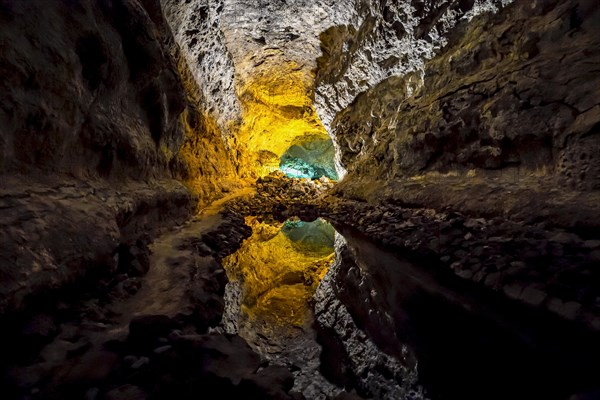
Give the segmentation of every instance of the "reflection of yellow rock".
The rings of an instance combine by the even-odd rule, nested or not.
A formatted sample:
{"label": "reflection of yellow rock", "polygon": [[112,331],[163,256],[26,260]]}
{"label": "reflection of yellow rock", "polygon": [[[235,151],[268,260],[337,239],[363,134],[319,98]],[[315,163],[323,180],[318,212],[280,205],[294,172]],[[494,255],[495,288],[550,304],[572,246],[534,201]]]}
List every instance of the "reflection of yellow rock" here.
{"label": "reflection of yellow rock", "polygon": [[281,230],[283,224],[271,225],[259,222],[255,217],[246,217],[246,223],[253,228],[253,235],[245,241],[238,251],[222,261],[230,280],[240,280],[244,287],[242,310],[250,320],[257,319],[277,325],[303,326],[310,312],[308,306],[314,292],[333,261],[333,248],[328,252],[324,252],[322,246],[318,252],[312,251],[302,252],[305,247],[299,246],[287,237]]}

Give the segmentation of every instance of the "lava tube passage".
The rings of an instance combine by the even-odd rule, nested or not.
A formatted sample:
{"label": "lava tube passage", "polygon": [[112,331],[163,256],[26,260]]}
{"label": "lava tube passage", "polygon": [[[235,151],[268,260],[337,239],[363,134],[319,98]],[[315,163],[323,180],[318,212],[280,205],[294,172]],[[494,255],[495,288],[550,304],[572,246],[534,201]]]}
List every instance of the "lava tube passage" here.
{"label": "lava tube passage", "polygon": [[324,176],[332,180],[338,180],[334,161],[335,153],[333,143],[317,115],[313,105],[313,76],[292,62],[286,64],[264,65],[257,69],[253,70],[253,74],[244,81],[238,91],[243,108],[243,118],[239,133],[240,139],[237,143],[243,143],[247,151],[243,152],[242,164],[246,166],[248,175],[258,177],[264,176],[278,170],[293,178],[301,178],[318,179]]}
{"label": "lava tube passage", "polygon": [[280,160],[279,169],[289,177],[296,178],[301,178],[318,179],[324,176],[332,180],[338,180],[338,175],[335,169],[334,159],[335,153],[332,140],[329,137],[315,136],[308,139],[306,138],[293,145],[281,156]]}

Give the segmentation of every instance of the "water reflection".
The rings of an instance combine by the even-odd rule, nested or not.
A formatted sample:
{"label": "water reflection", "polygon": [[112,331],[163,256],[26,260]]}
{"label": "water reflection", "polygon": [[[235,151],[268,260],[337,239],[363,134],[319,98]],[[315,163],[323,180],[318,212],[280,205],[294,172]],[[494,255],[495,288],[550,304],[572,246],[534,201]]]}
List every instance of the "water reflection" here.
{"label": "water reflection", "polygon": [[[249,216],[245,222],[253,228],[253,234],[236,253],[223,260],[230,280],[226,290],[227,305],[223,324],[229,332],[238,333],[268,359],[293,369],[296,380],[294,388],[313,400],[334,397],[343,388],[354,389],[365,398],[385,399],[480,400],[528,399],[567,400],[571,394],[597,390],[600,372],[597,334],[588,334],[554,317],[516,305],[492,293],[485,292],[422,260],[415,264],[373,244],[366,237],[341,227],[341,237],[324,221],[304,222],[293,219],[282,223],[266,223]],[[322,376],[339,386],[333,387]]]}
{"label": "water reflection", "polygon": [[[346,229],[338,229],[346,238],[336,249],[336,260],[316,294],[316,325],[321,328],[320,341],[323,345],[323,369],[327,377],[340,384],[357,388],[361,394],[379,399],[420,398],[422,394],[407,385],[410,381],[424,384],[427,398],[435,400],[449,399],[480,400],[528,399],[567,400],[574,393],[592,393],[590,397],[571,397],[576,398],[598,398],[600,373],[598,335],[578,328],[553,316],[515,304],[493,293],[485,292],[422,260],[417,266],[371,243],[363,236]],[[370,342],[392,358],[374,356],[372,349],[363,345]]]}
{"label": "water reflection", "polygon": [[253,233],[237,252],[224,259],[223,263],[230,280],[229,297],[238,299],[240,313],[236,316],[228,315],[228,319],[238,319],[231,325],[237,325],[240,334],[250,336],[257,334],[268,336],[280,331],[293,332],[295,328],[306,329],[312,322],[312,311],[309,304],[317,287],[333,261],[334,255],[333,243],[335,231],[331,225],[321,219],[310,222],[291,220],[282,223],[261,221],[256,217],[246,217],[246,224],[252,227]]}

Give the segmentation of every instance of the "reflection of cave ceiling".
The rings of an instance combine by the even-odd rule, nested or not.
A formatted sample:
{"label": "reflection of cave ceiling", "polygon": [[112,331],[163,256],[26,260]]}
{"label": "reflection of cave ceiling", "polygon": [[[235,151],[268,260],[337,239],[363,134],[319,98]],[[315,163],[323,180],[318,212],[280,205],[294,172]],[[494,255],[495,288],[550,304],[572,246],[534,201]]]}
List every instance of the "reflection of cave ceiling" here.
{"label": "reflection of cave ceiling", "polygon": [[302,326],[309,311],[308,302],[333,259],[333,243],[334,231],[333,227],[320,219],[313,222],[294,221],[273,225],[259,222],[255,217],[246,217],[246,223],[253,229],[253,235],[245,241],[239,250],[223,260],[223,264],[231,281],[240,281],[243,286],[242,309],[249,318],[267,319],[276,324]]}

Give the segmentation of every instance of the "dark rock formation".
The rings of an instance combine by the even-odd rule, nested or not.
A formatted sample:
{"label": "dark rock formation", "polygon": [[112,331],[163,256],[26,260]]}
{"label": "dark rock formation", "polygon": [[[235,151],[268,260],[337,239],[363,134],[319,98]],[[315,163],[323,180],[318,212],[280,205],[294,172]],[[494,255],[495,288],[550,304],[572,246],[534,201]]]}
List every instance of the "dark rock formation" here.
{"label": "dark rock formation", "polygon": [[[345,239],[339,236],[336,245],[336,261],[322,282],[315,296],[315,309],[320,341],[324,347],[322,355],[324,372],[337,383],[356,388],[361,395],[380,399],[421,398],[443,399],[448,398],[480,399],[529,398],[566,399],[571,394],[594,388],[598,367],[594,364],[598,348],[593,345],[598,336],[553,317],[513,305],[505,299],[481,291],[475,286],[461,283],[459,279],[431,264],[424,266],[422,260],[416,265],[372,244],[351,230],[341,229]],[[416,386],[417,382],[425,386],[425,394]]]}
{"label": "dark rock formation", "polygon": [[[188,217],[195,207],[195,200],[206,202],[218,196],[235,173],[217,129],[204,117],[200,98],[194,95],[194,86],[186,79],[184,85],[179,73],[186,77],[187,70],[165,20],[158,0],[81,1],[2,2],[0,12],[0,45],[3,49],[0,70],[5,77],[0,84],[2,95],[0,99],[0,182],[2,240],[0,246],[0,311],[20,308],[25,297],[71,283],[94,270],[104,273],[115,271],[117,246],[131,246],[143,232],[149,236]],[[137,259],[135,268],[146,269]],[[174,177],[184,181],[188,189],[178,182]]]}
{"label": "dark rock formation", "polygon": [[96,176],[143,179],[166,175],[169,152],[176,153],[181,143],[182,133],[179,117],[185,106],[182,83],[162,37],[164,26],[157,26],[151,18],[162,18],[158,8],[159,16],[151,15],[138,1],[95,2],[32,1],[3,3],[1,40],[4,48],[1,68],[6,79],[2,81],[2,156],[0,164],[3,172],[26,172],[33,169],[54,172],[64,172],[83,177]]}
{"label": "dark rock formation", "polygon": [[[600,330],[600,317],[597,311],[597,300],[600,294],[596,269],[597,257],[596,248],[600,243],[596,240],[585,240],[575,234],[534,221],[517,222],[499,217],[488,218],[471,218],[454,211],[438,212],[432,209],[406,208],[390,204],[374,207],[361,202],[346,201],[337,203],[329,201],[330,210],[321,213],[341,225],[350,225],[389,248],[398,250],[420,263],[445,268],[452,271],[461,278],[477,283],[536,309],[551,312],[595,330]],[[348,221],[347,215],[354,215],[354,221]]]}

